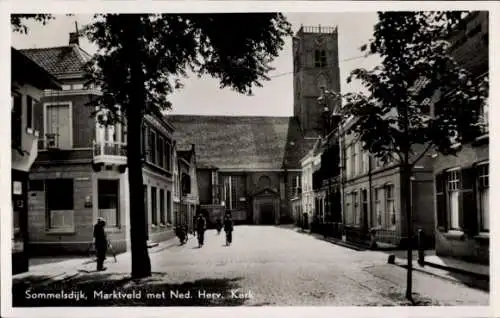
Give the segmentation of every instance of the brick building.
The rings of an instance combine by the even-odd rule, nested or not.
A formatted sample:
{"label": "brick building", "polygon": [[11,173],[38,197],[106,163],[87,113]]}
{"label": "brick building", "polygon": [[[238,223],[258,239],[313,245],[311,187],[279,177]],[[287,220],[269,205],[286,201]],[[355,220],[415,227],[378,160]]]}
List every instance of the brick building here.
{"label": "brick building", "polygon": [[[411,198],[405,198],[401,190],[402,178],[402,168],[396,157],[385,164],[363,149],[358,137],[352,134],[341,134],[344,161],[343,184],[344,231],[348,241],[367,244],[371,244],[370,230],[374,231],[376,242],[395,247],[406,245],[408,235],[406,227],[406,212],[404,208],[405,200],[411,200],[414,229],[421,229],[427,234],[425,243],[429,247],[433,246],[433,233],[434,223],[432,197],[433,190],[432,175],[432,161],[428,156],[424,156],[416,163],[412,172],[411,183]],[[349,125],[356,123],[354,118],[344,124],[343,131],[347,130]],[[419,146],[414,146],[414,156],[418,156],[421,152]]]}
{"label": "brick building", "polygon": [[[101,126],[93,115],[93,108],[85,105],[94,97],[100,94],[99,89],[84,86],[84,65],[91,57],[79,47],[77,34],[71,33],[69,46],[23,50],[24,53],[57,78],[62,84],[62,91],[46,90],[34,115],[34,120],[40,128],[39,152],[30,173],[28,231],[30,235],[30,245],[32,253],[55,255],[63,253],[86,252],[93,239],[93,226],[98,216],[106,218],[108,236],[117,252],[126,251],[129,232],[129,191],[126,152],[127,131],[125,125]],[[173,235],[172,227],[161,221],[172,211],[171,195],[172,187],[172,126],[167,123],[161,115],[146,115],[142,133],[143,152],[145,156],[145,163],[143,168],[148,232],[151,240],[161,240]],[[98,116],[107,116],[103,112]]]}
{"label": "brick building", "polygon": [[[481,112],[481,120],[484,127],[484,134],[472,143],[464,145],[460,145],[461,149],[457,156],[448,156],[438,155],[434,162],[435,183],[436,253],[438,255],[454,257],[470,261],[487,264],[489,260],[490,226],[489,197],[489,137],[488,104],[485,104]],[[462,25],[450,35],[453,57],[478,80],[488,75],[489,60],[488,43],[488,12],[472,12],[465,19]]]}
{"label": "brick building", "polygon": [[40,132],[40,127],[34,119],[35,108],[40,107],[38,102],[41,98],[45,89],[61,90],[60,84],[57,79],[32,60],[18,50],[11,48],[11,64],[12,72],[11,95],[12,102],[11,109],[11,162],[12,168],[11,172],[12,192],[12,266],[13,274],[27,271],[29,263],[28,259],[29,255],[28,246],[29,241],[28,220],[28,183],[30,170],[38,154],[38,140]]}
{"label": "brick building", "polygon": [[174,138],[178,144],[196,144],[196,164],[200,209],[207,211],[211,222],[224,211],[231,211],[234,221],[238,223],[275,224],[289,217],[290,219],[288,201],[298,187],[296,183],[301,171],[297,167],[300,154],[303,149],[307,149],[296,121],[292,118],[281,117],[193,116],[183,115],[168,115],[168,119],[175,127]]}

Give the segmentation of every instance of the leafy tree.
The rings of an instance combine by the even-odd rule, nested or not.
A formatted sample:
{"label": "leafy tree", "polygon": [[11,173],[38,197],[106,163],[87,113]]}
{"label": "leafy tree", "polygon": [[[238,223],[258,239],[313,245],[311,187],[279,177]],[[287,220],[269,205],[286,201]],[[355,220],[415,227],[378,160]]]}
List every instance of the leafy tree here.
{"label": "leafy tree", "polygon": [[[368,94],[358,93],[346,94],[344,111],[356,119],[351,131],[361,140],[364,148],[385,162],[395,157],[402,167],[403,178],[402,187],[408,239],[408,265],[406,298],[412,300],[412,240],[413,234],[410,195],[410,180],[413,167],[430,148],[445,155],[456,154],[460,149],[459,145],[471,141],[481,134],[480,110],[488,95],[488,78],[477,79],[469,72],[461,67],[451,56],[450,44],[447,40],[451,31],[463,26],[464,12],[383,12],[378,14],[379,20],[374,29],[374,38],[360,49],[368,54],[379,54],[382,59],[381,64],[370,70],[362,69],[354,69],[348,79],[348,83],[353,78],[360,80],[368,90]],[[434,93],[437,97],[430,113],[428,100]]]}
{"label": "leafy tree", "polygon": [[126,121],[128,133],[127,154],[130,189],[132,276],[138,278],[151,275],[151,267],[146,244],[146,224],[143,198],[142,158],[140,142],[141,124],[146,113],[157,113],[171,106],[167,96],[182,85],[182,80],[190,70],[199,76],[209,75],[220,80],[220,88],[229,87],[243,94],[252,94],[252,86],[261,86],[263,80],[268,80],[267,73],[272,69],[270,64],[278,55],[284,44],[284,38],[292,33],[290,26],[282,14],[269,13],[259,14],[116,14],[95,15],[93,23],[87,25],[84,31],[88,38],[101,49],[88,65],[89,75],[89,83],[93,83],[102,89],[102,96],[91,103],[106,112],[104,123],[111,124],[117,121]]}
{"label": "leafy tree", "polygon": [[51,20],[56,18],[53,15],[49,14],[12,14],[11,17],[11,26],[14,32],[17,32],[27,34],[29,30],[25,23],[27,19],[28,20],[33,20],[41,23],[45,25]]}

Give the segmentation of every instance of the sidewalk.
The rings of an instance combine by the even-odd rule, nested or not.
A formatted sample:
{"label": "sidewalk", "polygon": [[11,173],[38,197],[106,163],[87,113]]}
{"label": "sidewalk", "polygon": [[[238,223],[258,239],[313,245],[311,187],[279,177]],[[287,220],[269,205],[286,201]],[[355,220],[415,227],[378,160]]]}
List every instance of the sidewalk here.
{"label": "sidewalk", "polygon": [[[460,283],[467,286],[486,291],[489,291],[489,266],[482,265],[434,255],[425,256],[423,266],[418,263],[418,257],[413,258],[412,266],[415,271],[424,273],[441,278]],[[407,260],[408,259],[396,256],[394,264],[400,267],[407,268]]]}
{"label": "sidewalk", "polygon": [[[35,275],[38,276],[42,276],[47,280],[60,280],[75,276],[81,273],[88,273],[95,272],[96,268],[96,263],[94,257],[89,257],[85,258],[75,258],[58,262],[53,262],[30,266],[28,272],[18,274],[12,276],[13,281],[18,281]],[[113,255],[108,255],[103,265],[108,268],[104,273],[128,272],[130,269],[130,264],[131,252],[126,252],[121,254],[116,255],[116,263]],[[149,256],[179,244],[176,238],[170,240],[154,244],[154,247],[148,248]]]}

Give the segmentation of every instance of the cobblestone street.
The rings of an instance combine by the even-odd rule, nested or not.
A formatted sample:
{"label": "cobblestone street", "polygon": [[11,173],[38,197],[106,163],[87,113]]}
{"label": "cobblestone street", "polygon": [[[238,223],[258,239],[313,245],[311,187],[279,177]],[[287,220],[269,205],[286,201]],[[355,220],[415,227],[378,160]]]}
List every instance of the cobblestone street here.
{"label": "cobblestone street", "polygon": [[[33,305],[35,300],[26,299],[25,285],[47,275],[51,265],[54,269],[68,268],[66,276],[57,280],[49,279],[42,283],[44,287],[34,287],[31,293],[61,289],[86,291],[89,300],[75,302],[81,305],[128,305],[278,305],[381,306],[404,305],[406,270],[400,267],[387,264],[387,254],[373,251],[357,251],[332,244],[294,230],[270,226],[236,226],[232,246],[226,248],[223,232],[219,237],[214,230],[206,232],[205,247],[198,249],[196,239],[191,237],[187,245],[179,246],[172,241],[157,249],[150,252],[153,274],[151,278],[135,282],[128,279],[130,268],[130,254],[119,255],[117,263],[107,262],[108,270],[102,274],[93,272],[93,264],[83,265],[81,261],[69,261],[64,264],[50,264],[34,267],[28,276],[14,279],[14,305]],[[414,272],[414,291],[421,304],[430,305],[488,305],[489,293],[419,272]],[[107,299],[102,296],[92,297],[92,289],[104,292],[141,290],[145,293],[152,291],[158,294],[163,292],[167,295],[148,300],[143,294],[140,299]],[[188,299],[171,296],[171,291],[186,294]],[[40,305],[55,305],[53,301],[40,301]],[[69,273],[72,266],[75,274]]]}

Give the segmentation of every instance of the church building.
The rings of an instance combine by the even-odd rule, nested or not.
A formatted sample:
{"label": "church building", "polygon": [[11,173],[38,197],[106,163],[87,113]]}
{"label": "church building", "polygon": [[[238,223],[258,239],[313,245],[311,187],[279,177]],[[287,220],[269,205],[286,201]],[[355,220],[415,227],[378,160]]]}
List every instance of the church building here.
{"label": "church building", "polygon": [[338,35],[337,28],[317,26],[315,27],[301,27],[293,39],[294,99],[293,117],[225,116],[167,115],[167,120],[175,127],[174,138],[179,146],[195,144],[197,153],[197,160],[196,164],[200,209],[209,215],[209,221],[213,222],[216,217],[227,211],[231,212],[235,223],[258,224],[276,224],[292,222],[291,200],[301,192],[301,160],[325,131],[324,122],[328,114],[317,101],[323,88],[340,92],[340,83],[338,53]]}

